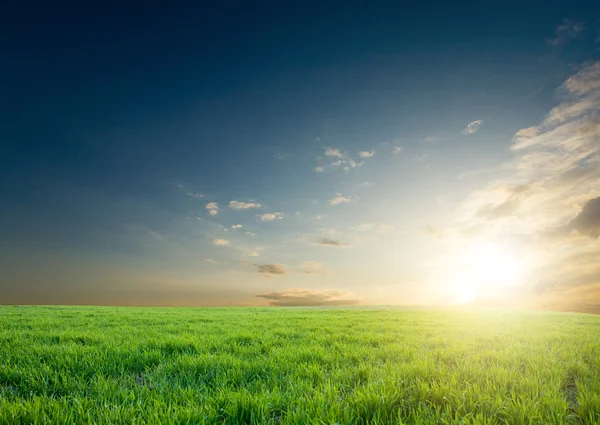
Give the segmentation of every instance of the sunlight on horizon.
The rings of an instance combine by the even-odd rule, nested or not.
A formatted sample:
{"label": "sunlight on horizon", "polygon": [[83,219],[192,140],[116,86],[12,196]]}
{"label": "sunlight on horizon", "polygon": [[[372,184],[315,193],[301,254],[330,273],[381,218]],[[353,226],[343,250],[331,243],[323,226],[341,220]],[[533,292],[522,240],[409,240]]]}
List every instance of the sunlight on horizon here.
{"label": "sunlight on horizon", "polygon": [[457,270],[450,274],[449,283],[452,298],[451,302],[455,304],[462,304],[471,302],[491,291],[495,291],[524,284],[526,272],[528,267],[524,259],[516,255],[514,247],[502,244],[489,242],[480,242],[456,254],[456,261],[459,265]]}

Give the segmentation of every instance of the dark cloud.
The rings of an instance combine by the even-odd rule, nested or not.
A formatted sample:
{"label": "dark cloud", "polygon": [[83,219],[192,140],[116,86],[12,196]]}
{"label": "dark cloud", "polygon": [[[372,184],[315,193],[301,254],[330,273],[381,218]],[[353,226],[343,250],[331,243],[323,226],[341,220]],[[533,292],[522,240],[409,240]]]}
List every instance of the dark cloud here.
{"label": "dark cloud", "polygon": [[260,273],[272,275],[283,275],[287,273],[287,270],[285,266],[280,264],[265,264],[261,265],[257,265],[258,271]]}
{"label": "dark cloud", "polygon": [[361,300],[346,298],[350,295],[344,291],[326,290],[290,289],[280,292],[269,292],[257,295],[255,296],[266,299],[271,306],[331,306],[354,305],[359,304]]}
{"label": "dark cloud", "polygon": [[598,238],[600,235],[600,196],[587,201],[582,210],[569,224],[568,226],[570,230],[574,230],[584,235],[594,238]]}
{"label": "dark cloud", "polygon": [[347,244],[336,240],[324,237],[320,237],[312,240],[313,243],[317,245],[329,246],[334,247],[339,247],[346,246]]}

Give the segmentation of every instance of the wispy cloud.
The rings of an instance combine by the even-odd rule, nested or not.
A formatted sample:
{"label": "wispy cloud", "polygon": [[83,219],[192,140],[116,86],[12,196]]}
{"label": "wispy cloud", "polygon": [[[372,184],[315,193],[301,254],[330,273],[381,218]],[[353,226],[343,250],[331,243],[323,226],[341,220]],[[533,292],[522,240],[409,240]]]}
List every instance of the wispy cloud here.
{"label": "wispy cloud", "polygon": [[278,212],[274,212],[276,213],[269,213],[261,214],[257,215],[260,220],[270,222],[268,221],[280,220],[284,218],[284,213]]}
{"label": "wispy cloud", "polygon": [[361,233],[363,232],[367,232],[383,234],[387,234],[391,232],[395,227],[392,225],[381,223],[364,223],[357,226],[352,227],[348,230]]}
{"label": "wispy cloud", "polygon": [[306,274],[317,275],[322,275],[327,274],[323,264],[319,262],[313,261],[305,261],[299,265],[299,271]]}
{"label": "wispy cloud", "polygon": [[462,133],[468,135],[473,134],[479,130],[484,121],[482,120],[476,120],[467,124],[467,125],[462,131]]}
{"label": "wispy cloud", "polygon": [[328,147],[325,151],[325,155],[329,157],[333,157],[344,158],[344,154],[339,150],[340,149]]}
{"label": "wispy cloud", "polygon": [[218,215],[219,211],[219,207],[217,203],[215,202],[211,202],[207,204],[206,205],[206,209],[211,216],[215,216]]}
{"label": "wispy cloud", "polygon": [[287,273],[287,270],[285,265],[281,264],[260,264],[262,265],[257,265],[258,272],[263,274],[272,275],[283,275]]}
{"label": "wispy cloud", "polygon": [[204,194],[200,193],[195,193],[187,192],[186,195],[187,196],[197,199],[201,199],[205,197]]}
{"label": "wispy cloud", "polygon": [[565,19],[562,24],[557,27],[555,31],[555,37],[548,40],[548,44],[558,47],[563,46],[567,44],[581,35],[585,29],[585,23],[580,21],[576,21],[569,19]]}
{"label": "wispy cloud", "polygon": [[362,158],[370,158],[374,156],[375,155],[375,151],[363,151],[359,152],[359,157]]}
{"label": "wispy cloud", "polygon": [[219,263],[215,260],[210,258],[206,258],[205,261],[206,262],[210,263],[211,264],[215,264]]}
{"label": "wispy cloud", "polygon": [[234,229],[240,229],[244,227],[240,224],[234,224],[236,225],[232,225],[231,228]]}
{"label": "wispy cloud", "polygon": [[361,301],[355,298],[351,298],[351,294],[347,292],[332,290],[315,290],[292,288],[280,292],[274,291],[260,294],[256,296],[267,300],[269,305],[276,306],[328,306],[351,305],[359,304]]}
{"label": "wispy cloud", "polygon": [[402,147],[400,146],[393,146],[392,151],[393,154],[398,154],[402,152]]}
{"label": "wispy cloud", "polygon": [[315,168],[315,172],[320,173],[324,172],[325,168],[322,166],[318,166],[316,167]]}
{"label": "wispy cloud", "polygon": [[228,240],[224,239],[213,239],[212,243],[216,246],[229,246],[230,244],[230,242]]}
{"label": "wispy cloud", "polygon": [[243,202],[233,200],[229,202],[229,207],[234,210],[243,210],[247,209],[260,208],[262,204],[251,202]]}

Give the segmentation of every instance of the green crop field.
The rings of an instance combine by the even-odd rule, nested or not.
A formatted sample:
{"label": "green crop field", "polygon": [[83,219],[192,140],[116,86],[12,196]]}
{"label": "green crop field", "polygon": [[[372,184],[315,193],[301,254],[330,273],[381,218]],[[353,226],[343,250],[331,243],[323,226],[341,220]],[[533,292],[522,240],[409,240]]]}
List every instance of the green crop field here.
{"label": "green crop field", "polygon": [[445,311],[381,308],[254,308],[193,309],[94,307],[0,307],[0,424],[422,424],[600,424],[600,316],[560,313],[489,311]]}

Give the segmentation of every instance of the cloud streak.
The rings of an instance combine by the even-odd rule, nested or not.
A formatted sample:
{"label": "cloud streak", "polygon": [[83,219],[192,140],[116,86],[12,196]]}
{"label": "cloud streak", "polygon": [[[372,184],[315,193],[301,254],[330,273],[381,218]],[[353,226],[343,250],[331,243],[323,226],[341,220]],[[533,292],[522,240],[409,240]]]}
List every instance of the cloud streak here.
{"label": "cloud streak", "polygon": [[258,297],[267,300],[268,304],[272,306],[330,306],[353,305],[359,304],[361,301],[355,298],[351,298],[351,294],[347,292],[332,290],[314,290],[294,288],[290,288],[285,291],[277,292],[279,291],[268,292],[256,295]]}
{"label": "cloud streak", "polygon": [[261,208],[261,204],[252,202],[244,202],[233,200],[228,203],[230,209],[237,210],[244,210],[248,209]]}
{"label": "cloud streak", "polygon": [[332,247],[341,247],[349,245],[345,243],[340,241],[325,237],[318,237],[311,240],[311,244]]}
{"label": "cloud streak", "polygon": [[580,21],[576,21],[569,19],[565,19],[562,24],[557,27],[555,31],[555,37],[548,40],[548,44],[552,46],[559,47],[563,46],[569,43],[580,36],[585,29],[585,24]]}

